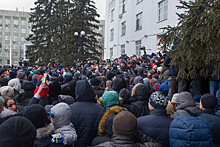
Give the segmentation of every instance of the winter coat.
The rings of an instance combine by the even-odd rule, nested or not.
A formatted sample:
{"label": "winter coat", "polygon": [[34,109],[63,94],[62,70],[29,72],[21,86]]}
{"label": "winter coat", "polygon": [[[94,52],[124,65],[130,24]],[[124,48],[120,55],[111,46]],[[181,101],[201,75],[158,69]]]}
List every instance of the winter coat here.
{"label": "winter coat", "polygon": [[68,104],[69,105],[74,103],[75,101],[75,100],[72,96],[68,95],[59,95],[58,98],[59,102],[63,102]]}
{"label": "winter coat", "polygon": [[140,116],[137,120],[138,129],[139,129],[145,134],[156,141],[157,142],[161,144],[161,145],[165,147],[169,147],[169,131],[170,123],[172,122],[172,118],[168,117],[165,109],[154,109],[152,110],[151,110],[149,115],[141,117]]}
{"label": "winter coat", "polygon": [[95,99],[95,94],[90,84],[85,80],[80,80],[77,82],[76,89],[76,102],[75,103],[70,105],[70,106],[72,113],[71,122],[74,126],[76,130],[77,136],[78,134],[78,139],[74,145],[77,147],[89,146],[94,138],[98,135],[97,134],[99,122],[103,114],[104,110],[104,108],[95,104],[96,100]]}
{"label": "winter coat", "polygon": [[52,136],[51,136],[54,132],[54,126],[51,124],[48,125],[48,126],[41,128],[40,128],[36,130],[37,132],[36,138],[34,143],[34,147],[65,147],[69,146],[71,147],[71,145],[65,145],[60,143],[60,144],[53,143],[51,142]]}
{"label": "winter coat", "polygon": [[203,111],[199,114],[198,118],[204,121],[207,125],[211,132],[213,139],[213,144],[217,146],[218,144],[220,147],[220,117],[214,115],[214,111],[213,110],[209,110],[205,109],[207,110],[201,110]]}
{"label": "winter coat", "polygon": [[161,147],[161,145],[152,140],[153,139],[148,138],[143,142],[137,142],[135,138],[137,138],[133,135],[118,135],[114,134],[111,140],[111,141],[106,142],[98,145],[98,146],[103,147],[103,146],[106,147]]}
{"label": "winter coat", "polygon": [[170,126],[169,135],[170,147],[179,147],[177,146],[186,147],[212,147],[212,138],[211,133],[205,122],[199,119],[200,118],[193,117],[189,115],[180,115],[173,120]]}
{"label": "winter coat", "polygon": [[146,84],[138,83],[140,84],[135,85],[132,90],[132,95],[131,93],[132,98],[130,99],[131,103],[130,108],[130,112],[134,114],[137,118],[141,116],[149,114],[148,101],[151,93],[150,90],[150,86],[148,85],[144,85]]}
{"label": "winter coat", "polygon": [[114,134],[112,130],[112,126],[114,117],[119,113],[122,111],[125,111],[125,109],[119,106],[114,106],[112,107],[106,111],[104,115],[103,115],[99,124],[99,135],[101,136],[97,136],[94,140],[93,139],[92,146],[100,144],[107,141],[111,140],[112,135]]}
{"label": "winter coat", "polygon": [[160,79],[164,82],[168,79],[169,75],[169,69],[170,68],[164,67],[163,71],[162,71]]}
{"label": "winter coat", "polygon": [[63,144],[66,145],[71,145],[76,141],[77,137],[76,131],[75,130],[73,124],[70,123],[70,121],[72,113],[70,108],[68,104],[61,102],[63,103],[60,103],[51,108],[51,113],[55,114],[54,115],[53,119],[55,122],[54,126],[55,128],[54,132],[55,134],[60,133],[64,138]]}

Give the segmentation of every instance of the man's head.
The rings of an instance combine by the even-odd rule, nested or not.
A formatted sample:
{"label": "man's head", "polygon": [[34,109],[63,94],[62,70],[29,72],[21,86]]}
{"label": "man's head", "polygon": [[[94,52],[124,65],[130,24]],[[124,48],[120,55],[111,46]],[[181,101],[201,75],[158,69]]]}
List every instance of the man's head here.
{"label": "man's head", "polygon": [[152,81],[154,82],[158,80],[159,78],[158,74],[154,74],[152,77]]}
{"label": "man's head", "polygon": [[201,110],[210,109],[214,109],[218,102],[217,98],[215,96],[211,94],[205,94],[201,97],[200,104],[200,108]]}
{"label": "man's head", "polygon": [[167,94],[165,94],[159,91],[152,93],[149,99],[149,103],[147,104],[149,104],[149,108],[150,110],[155,109],[166,109],[167,103],[168,105],[169,97],[168,98]]}

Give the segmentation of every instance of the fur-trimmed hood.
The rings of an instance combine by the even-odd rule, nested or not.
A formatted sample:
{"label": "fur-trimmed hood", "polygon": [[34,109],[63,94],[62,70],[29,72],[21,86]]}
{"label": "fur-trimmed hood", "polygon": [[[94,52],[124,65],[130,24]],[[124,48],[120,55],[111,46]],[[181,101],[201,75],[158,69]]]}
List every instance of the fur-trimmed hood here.
{"label": "fur-trimmed hood", "polygon": [[37,129],[37,133],[36,138],[41,138],[51,135],[54,131],[54,127],[52,123],[51,122],[48,126],[41,128]]}
{"label": "fur-trimmed hood", "polygon": [[116,114],[116,115],[122,111],[125,111],[125,109],[119,106],[114,106],[112,107],[106,111],[104,115],[103,115],[99,124],[99,135],[105,135],[106,133],[106,123],[108,119],[112,114]]}
{"label": "fur-trimmed hood", "polygon": [[149,99],[151,93],[150,86],[148,85],[146,85],[142,83],[139,83],[135,85],[132,90],[131,97],[132,95],[131,102],[140,101],[144,101]]}

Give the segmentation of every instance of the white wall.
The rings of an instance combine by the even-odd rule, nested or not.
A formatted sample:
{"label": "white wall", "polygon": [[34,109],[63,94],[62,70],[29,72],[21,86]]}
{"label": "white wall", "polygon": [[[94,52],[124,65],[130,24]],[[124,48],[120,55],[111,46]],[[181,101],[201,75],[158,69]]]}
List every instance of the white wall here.
{"label": "white wall", "polygon": [[[110,58],[110,48],[114,47],[113,48],[113,57],[121,57],[121,45],[125,44],[125,53],[130,56],[136,53],[135,41],[142,40],[142,46],[146,46],[146,49],[152,49],[146,53],[151,54],[152,52],[156,52],[157,39],[157,35],[163,32],[159,29],[168,25],[172,26],[176,25],[178,21],[176,14],[177,10],[176,5],[179,5],[179,1],[173,0],[168,0],[168,19],[158,23],[158,3],[163,0],[144,0],[137,5],[137,0],[125,0],[126,5],[125,12],[122,14],[122,5],[122,0],[107,0],[106,5],[106,10],[105,33],[105,40],[104,59]],[[136,15],[141,12],[143,12],[142,17],[142,29],[137,31],[136,30]],[[121,23],[126,21],[126,36],[121,36]],[[110,28],[114,28],[114,40],[110,41]],[[114,7],[114,21],[111,22],[111,11]],[[121,13],[123,18],[119,18],[119,14]],[[149,37],[144,37],[146,35]]]}

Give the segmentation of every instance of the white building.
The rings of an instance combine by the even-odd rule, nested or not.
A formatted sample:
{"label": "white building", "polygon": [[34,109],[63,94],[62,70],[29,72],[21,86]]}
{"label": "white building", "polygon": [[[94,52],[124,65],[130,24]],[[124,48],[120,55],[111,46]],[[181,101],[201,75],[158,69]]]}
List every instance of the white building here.
{"label": "white building", "polygon": [[168,25],[172,26],[176,25],[178,21],[178,17],[175,13],[183,10],[177,10],[176,5],[180,5],[178,0],[106,0],[106,10],[105,33],[105,38],[104,59],[114,58],[119,57],[123,54],[127,54],[129,56],[142,54],[139,47],[145,46],[147,54],[151,54],[153,52],[158,52],[159,50],[157,47],[158,38],[158,34],[162,34],[163,30],[159,29]]}
{"label": "white building", "polygon": [[18,61],[25,58],[25,56],[26,46],[30,44],[25,38],[28,37],[31,32],[31,25],[28,21],[30,16],[28,12],[13,11],[5,10],[0,10],[0,65],[18,65]]}

